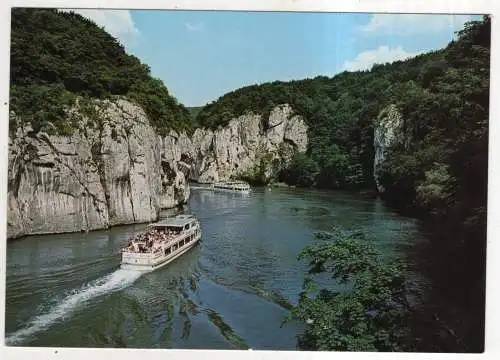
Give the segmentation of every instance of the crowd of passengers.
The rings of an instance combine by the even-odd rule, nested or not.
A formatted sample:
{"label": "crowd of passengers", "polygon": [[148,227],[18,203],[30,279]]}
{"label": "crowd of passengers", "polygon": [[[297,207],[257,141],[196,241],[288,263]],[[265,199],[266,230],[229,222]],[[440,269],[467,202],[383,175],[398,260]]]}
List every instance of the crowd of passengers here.
{"label": "crowd of passengers", "polygon": [[161,242],[170,240],[181,232],[167,229],[164,231],[158,231],[154,229],[144,233],[139,234],[130,239],[125,249],[125,250],[130,251],[136,252],[143,253],[151,252],[153,249],[153,245],[158,244]]}

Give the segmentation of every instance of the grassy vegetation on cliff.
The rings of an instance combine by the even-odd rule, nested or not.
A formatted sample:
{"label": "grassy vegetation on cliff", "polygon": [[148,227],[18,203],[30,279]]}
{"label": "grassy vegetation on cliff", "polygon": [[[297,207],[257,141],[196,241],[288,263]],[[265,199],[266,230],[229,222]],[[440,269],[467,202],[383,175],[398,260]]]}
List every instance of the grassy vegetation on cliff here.
{"label": "grassy vegetation on cliff", "polygon": [[30,121],[38,129],[42,128],[64,134],[71,132],[71,126],[67,127],[64,106],[72,104],[76,96],[101,99],[116,96],[125,96],[142,106],[156,129],[161,135],[172,129],[191,131],[191,117],[187,109],[170,95],[164,84],[159,80],[151,77],[149,68],[135,57],[126,53],[122,45],[113,37],[93,22],[77,14],[50,9],[14,8],[12,12],[11,55],[11,109],[25,121]]}
{"label": "grassy vegetation on cliff", "polygon": [[409,140],[407,146],[395,146],[390,149],[381,171],[381,181],[386,190],[385,197],[402,208],[414,211],[425,217],[437,235],[428,258],[437,260],[428,268],[433,268],[436,287],[442,290],[442,295],[461,303],[477,321],[462,341],[467,349],[480,350],[483,346],[486,228],[490,54],[490,38],[491,28],[489,16],[479,21],[470,22],[445,49],[386,65],[375,65],[370,71],[344,72],[332,78],[322,77],[298,81],[269,83],[242,88],[229,93],[202,109],[197,118],[199,124],[212,128],[225,125],[233,117],[248,112],[265,114],[275,105],[288,102],[309,124],[309,147],[306,155],[298,155],[280,177],[290,184],[331,188],[373,188],[374,138],[374,123],[392,103],[398,108],[404,121],[404,134]]}

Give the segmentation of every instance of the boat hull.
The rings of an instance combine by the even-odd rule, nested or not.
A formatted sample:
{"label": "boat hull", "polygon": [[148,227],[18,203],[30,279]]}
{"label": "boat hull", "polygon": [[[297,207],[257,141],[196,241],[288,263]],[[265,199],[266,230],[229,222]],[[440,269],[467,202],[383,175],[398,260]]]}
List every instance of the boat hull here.
{"label": "boat hull", "polygon": [[201,233],[199,236],[194,238],[191,242],[168,255],[160,257],[157,261],[152,262],[148,263],[138,263],[122,262],[120,268],[124,270],[131,270],[145,272],[150,272],[162,267],[172,262],[188,251],[193,247],[199,242],[201,238]]}
{"label": "boat hull", "polygon": [[211,189],[215,191],[222,192],[235,193],[244,194],[248,194],[250,193],[250,189],[240,190],[237,189],[223,188],[212,187]]}

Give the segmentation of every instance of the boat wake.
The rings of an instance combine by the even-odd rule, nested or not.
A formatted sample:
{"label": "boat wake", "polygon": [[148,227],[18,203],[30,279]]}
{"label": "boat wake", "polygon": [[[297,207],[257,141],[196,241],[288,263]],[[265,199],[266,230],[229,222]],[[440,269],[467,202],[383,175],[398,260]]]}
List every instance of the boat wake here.
{"label": "boat wake", "polygon": [[142,273],[137,271],[120,269],[108,275],[100,278],[82,286],[81,288],[73,290],[72,293],[67,296],[50,309],[47,313],[39,315],[30,321],[26,327],[11,334],[6,337],[6,346],[15,345],[37,332],[41,331],[49,327],[56,322],[68,315],[84,303],[92,299],[105,294],[118,291],[130,285],[140,277]]}

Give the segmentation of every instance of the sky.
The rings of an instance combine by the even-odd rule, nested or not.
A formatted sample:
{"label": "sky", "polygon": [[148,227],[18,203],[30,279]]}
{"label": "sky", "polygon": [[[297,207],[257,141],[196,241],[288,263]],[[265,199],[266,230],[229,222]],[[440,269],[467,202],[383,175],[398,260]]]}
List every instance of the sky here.
{"label": "sky", "polygon": [[186,106],[202,106],[237,88],[270,81],[312,78],[319,75],[332,76],[340,72],[368,69],[375,63],[385,63],[404,59],[426,52],[444,47],[456,36],[455,31],[461,29],[466,21],[480,17],[464,15],[327,13],[254,12],[137,10],[75,10],[103,27],[123,44],[126,50],[150,66],[152,75],[164,81],[170,93]]}

